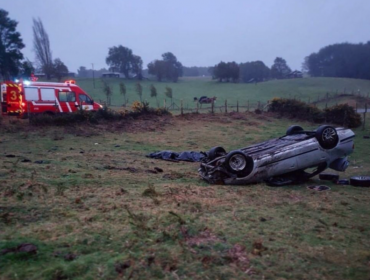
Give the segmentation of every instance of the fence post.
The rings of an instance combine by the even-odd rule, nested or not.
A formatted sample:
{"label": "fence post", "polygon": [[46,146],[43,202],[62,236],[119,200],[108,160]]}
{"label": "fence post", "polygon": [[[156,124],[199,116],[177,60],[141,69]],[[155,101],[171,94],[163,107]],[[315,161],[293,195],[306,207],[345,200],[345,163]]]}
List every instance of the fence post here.
{"label": "fence post", "polygon": [[260,109],[260,101],[258,101],[258,108],[256,109]]}
{"label": "fence post", "polygon": [[199,111],[199,102],[197,102],[196,105],[196,113],[200,112]]}
{"label": "fence post", "polygon": [[249,113],[249,99],[247,102],[247,110]]}
{"label": "fence post", "polygon": [[237,112],[239,112],[239,104],[237,99]]}
{"label": "fence post", "polygon": [[211,109],[212,115],[214,112],[214,100],[212,100]]}
{"label": "fence post", "polygon": [[227,113],[227,100],[225,98],[225,113]]}
{"label": "fence post", "polygon": [[364,117],[362,130],[365,130],[366,117],[367,109],[367,103],[365,103],[365,106]]}
{"label": "fence post", "polygon": [[181,115],[183,115],[183,100],[181,98]]}
{"label": "fence post", "polygon": [[27,102],[27,115],[29,122],[30,123],[31,123],[30,108],[30,104],[31,103]]}
{"label": "fence post", "polygon": [[164,99],[164,107],[166,110],[166,99]]}

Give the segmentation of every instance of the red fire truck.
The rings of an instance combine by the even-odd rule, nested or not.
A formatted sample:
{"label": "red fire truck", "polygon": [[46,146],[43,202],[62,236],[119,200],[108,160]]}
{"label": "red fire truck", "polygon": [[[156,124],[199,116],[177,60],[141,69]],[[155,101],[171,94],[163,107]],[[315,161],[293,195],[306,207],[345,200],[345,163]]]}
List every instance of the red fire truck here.
{"label": "red fire truck", "polygon": [[1,84],[1,97],[2,115],[17,115],[21,117],[27,116],[28,113],[33,114],[48,114],[71,113],[80,109],[87,110],[97,110],[103,107],[95,101],[77,85],[72,79],[63,83],[41,82],[26,81],[18,82],[6,81]]}

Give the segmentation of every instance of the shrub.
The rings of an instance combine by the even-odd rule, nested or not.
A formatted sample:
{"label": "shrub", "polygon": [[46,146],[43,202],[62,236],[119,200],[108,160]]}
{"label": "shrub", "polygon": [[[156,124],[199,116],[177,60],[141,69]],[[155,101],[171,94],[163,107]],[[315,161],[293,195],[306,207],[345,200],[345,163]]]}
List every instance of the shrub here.
{"label": "shrub", "polygon": [[322,110],[310,104],[305,103],[297,100],[290,99],[274,98],[269,105],[268,111],[273,112],[279,113],[281,116],[285,116],[313,122],[317,123],[321,123],[326,122],[346,126],[351,128],[361,126],[361,118],[359,114],[355,112],[354,108],[353,108],[346,104],[343,104],[335,106]]}
{"label": "shrub", "polygon": [[347,104],[338,104],[340,105],[333,106],[326,109],[325,110],[326,120],[332,123],[338,124],[352,128],[358,127],[362,124],[361,117],[356,111],[355,113],[355,109]]}

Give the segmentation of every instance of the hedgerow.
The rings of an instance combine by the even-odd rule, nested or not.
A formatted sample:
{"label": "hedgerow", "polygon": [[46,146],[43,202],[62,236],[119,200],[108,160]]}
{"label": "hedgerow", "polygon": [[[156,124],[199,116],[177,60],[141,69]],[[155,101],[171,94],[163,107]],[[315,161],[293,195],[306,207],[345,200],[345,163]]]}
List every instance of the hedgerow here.
{"label": "hedgerow", "polygon": [[357,127],[361,125],[361,116],[356,112],[355,112],[354,108],[346,104],[342,104],[330,107],[322,110],[311,104],[304,103],[304,102],[292,99],[275,98],[270,101],[268,112],[277,112],[282,116],[289,117],[312,122],[317,123],[330,123],[345,126],[351,128]]}

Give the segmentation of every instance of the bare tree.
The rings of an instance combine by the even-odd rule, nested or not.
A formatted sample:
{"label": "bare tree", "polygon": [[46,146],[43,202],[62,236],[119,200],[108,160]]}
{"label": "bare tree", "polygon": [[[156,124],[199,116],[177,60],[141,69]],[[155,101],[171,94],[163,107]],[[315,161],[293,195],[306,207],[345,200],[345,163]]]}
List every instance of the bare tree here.
{"label": "bare tree", "polygon": [[48,35],[45,30],[42,22],[40,18],[36,19],[33,19],[33,30],[34,40],[33,40],[36,57],[37,62],[39,63],[48,80],[50,79],[53,71],[53,66],[52,53],[50,48],[50,44]]}

